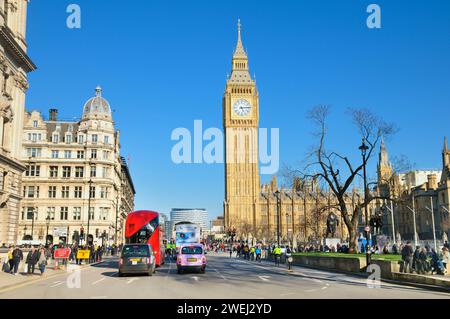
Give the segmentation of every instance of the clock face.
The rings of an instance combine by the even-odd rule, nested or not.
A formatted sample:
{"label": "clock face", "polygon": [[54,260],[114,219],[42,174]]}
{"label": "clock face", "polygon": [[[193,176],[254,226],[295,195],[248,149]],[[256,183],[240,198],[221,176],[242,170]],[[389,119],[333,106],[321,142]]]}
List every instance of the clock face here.
{"label": "clock face", "polygon": [[245,116],[249,114],[251,110],[251,106],[249,102],[247,100],[243,99],[238,99],[233,105],[233,112],[239,116]]}

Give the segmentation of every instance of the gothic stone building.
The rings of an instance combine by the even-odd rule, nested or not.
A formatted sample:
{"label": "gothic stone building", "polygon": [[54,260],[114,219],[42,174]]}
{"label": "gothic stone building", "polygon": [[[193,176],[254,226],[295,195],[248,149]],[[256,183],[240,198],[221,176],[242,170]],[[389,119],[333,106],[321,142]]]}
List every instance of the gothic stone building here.
{"label": "gothic stone building", "polygon": [[[415,220],[417,236],[419,240],[433,240],[433,219],[435,227],[435,233],[437,240],[441,240],[445,234],[448,236],[450,229],[450,206],[449,202],[450,192],[450,152],[445,138],[442,153],[442,171],[439,181],[437,172],[431,172],[427,176],[427,180],[419,185],[412,185],[408,182],[402,181],[399,174],[393,170],[388,158],[388,154],[384,142],[380,150],[380,157],[378,165],[378,185],[375,191],[378,195],[392,199],[392,206],[394,213],[394,231],[397,239],[399,234],[401,239],[414,240],[414,220],[412,210],[415,210]],[[391,212],[385,210],[384,219],[383,233],[392,237],[393,232],[392,227],[392,217]],[[381,212],[384,204],[391,206],[391,200],[377,200],[375,211]]]}

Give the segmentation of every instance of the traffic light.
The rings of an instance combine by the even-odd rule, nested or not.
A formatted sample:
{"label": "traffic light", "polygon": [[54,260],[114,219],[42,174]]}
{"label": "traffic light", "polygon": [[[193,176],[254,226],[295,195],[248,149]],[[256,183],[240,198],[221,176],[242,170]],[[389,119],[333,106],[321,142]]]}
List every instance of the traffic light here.
{"label": "traffic light", "polygon": [[83,239],[84,239],[84,229],[82,226],[80,229],[80,238]]}

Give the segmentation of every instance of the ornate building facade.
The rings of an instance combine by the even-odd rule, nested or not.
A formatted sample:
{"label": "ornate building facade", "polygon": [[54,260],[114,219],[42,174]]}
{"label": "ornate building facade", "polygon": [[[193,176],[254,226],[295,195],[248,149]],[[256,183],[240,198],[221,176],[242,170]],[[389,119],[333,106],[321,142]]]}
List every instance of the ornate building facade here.
{"label": "ornate building facade", "polygon": [[[242,43],[240,22],[238,22],[238,40],[232,59],[232,71],[227,80],[222,103],[223,117],[223,125],[225,133],[225,188],[224,211],[224,225],[226,231],[235,230],[238,237],[271,240],[277,237],[278,229],[284,241],[305,241],[322,238],[325,234],[327,217],[333,212],[340,222],[335,235],[344,238],[348,235],[332,194],[319,186],[316,182],[310,182],[304,183],[297,179],[290,189],[279,188],[275,176],[269,184],[261,185],[258,166],[259,95],[255,80],[250,76],[248,57]],[[355,190],[347,196],[348,203],[356,207],[360,194]]]}
{"label": "ornate building facade", "polygon": [[27,74],[37,68],[27,55],[26,28],[27,10],[28,0],[21,0],[9,1],[0,1],[0,244],[13,244],[17,239],[17,234],[20,211],[22,174],[25,168],[21,161],[22,140],[21,138],[24,121],[25,99],[25,94],[28,88]]}
{"label": "ornate building facade", "polygon": [[[392,237],[394,232],[397,238],[413,240],[415,227],[418,240],[432,240],[434,228],[436,239],[441,240],[445,234],[449,236],[450,226],[450,206],[449,202],[450,190],[450,152],[445,138],[442,153],[442,171],[413,171],[401,174],[393,170],[388,158],[388,154],[384,142],[380,150],[380,157],[378,167],[378,185],[374,193],[392,200],[377,200],[374,211],[383,214],[383,205],[388,205],[389,209],[384,209],[383,224],[383,233]],[[420,183],[416,181],[421,180],[426,173],[426,180]]]}
{"label": "ornate building facade", "polygon": [[23,177],[22,194],[24,198],[19,226],[19,238],[51,242],[65,241],[69,243],[89,240],[101,244],[105,242],[121,242],[123,238],[124,221],[128,212],[134,210],[134,199],[135,191],[126,160],[120,156],[120,131],[115,129],[111,108],[107,100],[103,98],[101,88],[97,86],[94,98],[90,98],[84,105],[81,121],[64,121],[57,119],[57,109],[51,109],[49,119],[45,120],[40,112],[34,111],[25,114],[24,130],[22,135],[23,141],[22,158],[27,167]]}

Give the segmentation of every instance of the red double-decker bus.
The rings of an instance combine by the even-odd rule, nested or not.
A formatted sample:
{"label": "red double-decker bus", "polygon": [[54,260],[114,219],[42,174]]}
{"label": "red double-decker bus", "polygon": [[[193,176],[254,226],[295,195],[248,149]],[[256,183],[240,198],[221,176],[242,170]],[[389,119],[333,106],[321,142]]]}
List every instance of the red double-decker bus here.
{"label": "red double-decker bus", "polygon": [[135,211],[128,214],[125,226],[125,237],[126,243],[146,243],[150,244],[155,255],[156,261],[156,266],[160,266],[164,264],[165,248],[163,243],[164,237],[164,231],[159,222],[159,213],[152,211],[146,211],[142,210],[140,211]]}

